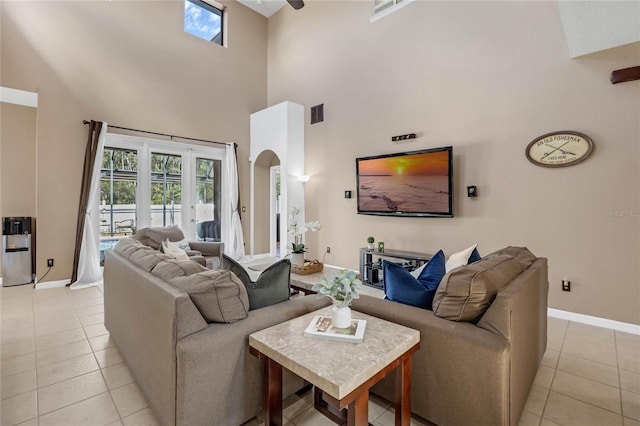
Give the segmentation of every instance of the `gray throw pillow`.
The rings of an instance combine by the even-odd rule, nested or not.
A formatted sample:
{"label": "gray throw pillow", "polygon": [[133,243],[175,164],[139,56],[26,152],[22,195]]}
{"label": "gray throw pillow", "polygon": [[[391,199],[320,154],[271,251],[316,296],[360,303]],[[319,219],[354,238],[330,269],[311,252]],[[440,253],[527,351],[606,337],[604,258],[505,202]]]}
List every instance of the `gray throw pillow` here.
{"label": "gray throw pillow", "polygon": [[177,242],[185,239],[184,235],[181,229],[177,226],[169,226],[167,227],[159,227],[141,228],[135,233],[134,238],[143,244],[158,250],[160,249],[162,241],[166,241],[167,239],[172,242]]}
{"label": "gray throw pillow", "polygon": [[189,294],[191,299],[206,321],[210,323],[231,323],[248,317],[249,301],[245,286],[231,271],[219,271],[202,272],[187,276],[174,278],[169,281],[175,287]]}
{"label": "gray throw pillow", "polygon": [[474,263],[454,269],[445,275],[438,287],[433,302],[433,312],[435,316],[449,320],[474,322],[479,320],[491,304],[499,291],[524,270],[520,263],[510,256],[497,256],[486,257]]}
{"label": "gray throw pillow", "polygon": [[207,271],[208,269],[196,261],[192,260],[181,261],[174,259],[161,261],[157,266],[155,266],[151,272],[154,275],[164,279],[164,280],[169,281],[176,277],[193,275],[193,274]]}
{"label": "gray throw pillow", "polygon": [[290,275],[291,265],[289,259],[283,259],[266,268],[260,275],[256,281],[252,281],[246,270],[238,263],[233,259],[223,254],[220,269],[232,271],[244,284],[248,293],[250,305],[250,310],[258,309],[288,300],[290,297]]}
{"label": "gray throw pillow", "polygon": [[114,247],[114,251],[119,253],[128,260],[132,254],[139,250],[152,250],[152,248],[144,245],[135,239],[133,238],[121,238],[118,242]]}
{"label": "gray throw pillow", "polygon": [[537,258],[528,248],[524,247],[520,247],[508,246],[508,247],[498,250],[486,256],[486,257],[503,256],[508,256],[512,257],[522,265],[523,269],[527,269],[534,263]]}
{"label": "gray throw pillow", "polygon": [[145,271],[150,272],[154,269],[156,265],[165,260],[171,259],[171,257],[167,255],[161,253],[155,250],[138,250],[131,255],[129,259],[131,262],[144,269]]}

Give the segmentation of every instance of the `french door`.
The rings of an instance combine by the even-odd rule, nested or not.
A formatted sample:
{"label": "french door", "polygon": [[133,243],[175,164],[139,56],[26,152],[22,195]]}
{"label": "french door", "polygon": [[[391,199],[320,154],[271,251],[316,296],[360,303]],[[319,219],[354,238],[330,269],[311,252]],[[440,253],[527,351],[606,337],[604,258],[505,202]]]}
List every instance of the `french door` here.
{"label": "french door", "polygon": [[218,159],[196,156],[194,166],[195,185],[194,204],[196,231],[196,239],[202,241],[221,241],[222,238],[221,231],[222,220],[221,215],[222,191],[220,191],[222,170],[222,161]]}
{"label": "french door", "polygon": [[120,238],[135,232],[139,228],[178,225],[188,239],[206,241],[223,241],[228,216],[222,207],[226,200],[226,191],[223,183],[225,150],[221,149],[114,134],[108,134],[103,155],[101,187],[101,246],[113,245]]}

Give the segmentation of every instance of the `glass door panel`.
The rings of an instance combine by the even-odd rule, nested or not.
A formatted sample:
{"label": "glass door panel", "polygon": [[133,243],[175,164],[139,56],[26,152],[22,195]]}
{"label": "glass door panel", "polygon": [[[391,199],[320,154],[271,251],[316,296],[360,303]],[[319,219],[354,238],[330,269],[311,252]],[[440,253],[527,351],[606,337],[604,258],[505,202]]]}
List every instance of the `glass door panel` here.
{"label": "glass door panel", "polygon": [[221,219],[220,209],[221,201],[221,161],[217,160],[197,157],[195,163],[195,210],[196,232],[197,240],[202,241],[221,241],[220,229]]}
{"label": "glass door panel", "polygon": [[137,206],[136,202],[138,167],[138,152],[134,150],[105,147],[103,151],[100,182],[100,247],[101,265],[104,261],[104,250],[112,248],[121,237],[134,234],[136,230],[137,220]]}
{"label": "glass door panel", "polygon": [[182,199],[182,156],[176,155],[152,152],[151,155],[151,222],[152,226],[164,226],[181,225]]}

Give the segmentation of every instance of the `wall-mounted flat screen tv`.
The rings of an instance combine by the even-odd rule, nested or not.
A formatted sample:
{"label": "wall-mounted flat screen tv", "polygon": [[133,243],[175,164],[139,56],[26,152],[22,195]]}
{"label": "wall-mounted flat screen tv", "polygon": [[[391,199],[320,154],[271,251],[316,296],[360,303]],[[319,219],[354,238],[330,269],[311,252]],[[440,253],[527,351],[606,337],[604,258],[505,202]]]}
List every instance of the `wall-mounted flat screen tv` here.
{"label": "wall-mounted flat screen tv", "polygon": [[453,217],[453,173],[452,146],[433,149],[357,158],[356,163],[357,185],[358,214],[421,217]]}

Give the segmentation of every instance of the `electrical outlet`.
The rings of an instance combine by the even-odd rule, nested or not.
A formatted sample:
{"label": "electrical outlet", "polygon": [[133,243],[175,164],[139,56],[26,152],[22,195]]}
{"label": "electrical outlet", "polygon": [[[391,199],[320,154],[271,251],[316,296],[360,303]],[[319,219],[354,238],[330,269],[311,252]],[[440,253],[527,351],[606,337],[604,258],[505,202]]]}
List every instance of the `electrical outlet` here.
{"label": "electrical outlet", "polygon": [[562,291],[565,291],[570,292],[571,290],[571,282],[565,277],[562,281]]}
{"label": "electrical outlet", "polygon": [[54,259],[50,258],[52,259],[47,259],[47,266],[49,267],[53,267],[54,265]]}
{"label": "electrical outlet", "polygon": [[331,248],[332,247],[328,246],[326,248],[326,253],[329,254],[331,253]]}

